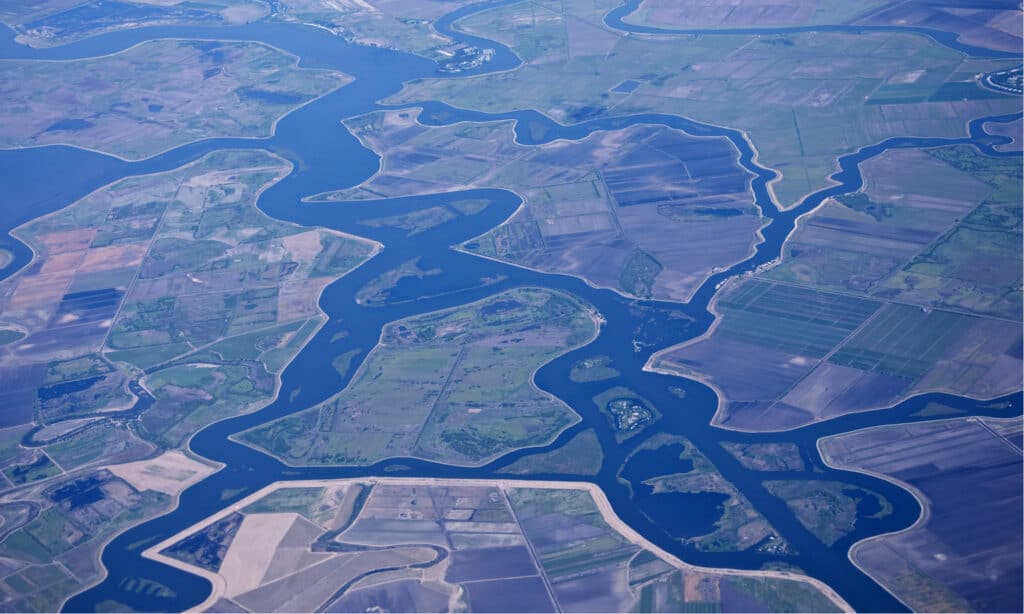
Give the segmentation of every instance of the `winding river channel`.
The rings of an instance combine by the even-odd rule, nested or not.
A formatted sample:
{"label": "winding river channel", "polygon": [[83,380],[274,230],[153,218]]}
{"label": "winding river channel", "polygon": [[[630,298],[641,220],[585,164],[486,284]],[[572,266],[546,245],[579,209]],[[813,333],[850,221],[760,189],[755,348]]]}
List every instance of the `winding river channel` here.
{"label": "winding river channel", "polygon": [[[708,279],[687,304],[629,300],[611,291],[592,288],[577,278],[539,273],[462,253],[450,247],[480,234],[507,219],[519,205],[519,197],[501,189],[355,203],[301,204],[305,196],[358,184],[376,172],[379,161],[340,124],[341,119],[383,108],[376,102],[398,91],[405,80],[438,76],[434,63],[418,56],[350,44],[322,30],[264,22],[235,28],[161,27],[115,32],[54,49],[34,50],[14,43],[10,31],[0,32],[0,58],[74,59],[113,53],[147,40],[170,37],[261,41],[297,55],[303,66],[331,68],[352,75],[356,81],[295,111],[279,122],[274,136],[263,139],[212,139],[185,145],[143,161],[128,162],[86,150],[60,146],[0,151],[0,180],[9,206],[0,211],[0,245],[15,252],[15,263],[0,278],[28,262],[32,253],[6,232],[35,217],[53,211],[118,178],[169,170],[220,148],[265,148],[293,162],[296,170],[262,194],[258,207],[273,217],[301,224],[327,227],[378,240],[386,246],[379,255],[326,289],[320,303],[330,319],[283,373],[278,399],[260,411],[218,422],[200,431],[189,443],[193,452],[223,464],[225,468],[185,491],[176,510],[135,527],[115,538],[103,552],[107,579],[66,602],[67,611],[90,611],[108,599],[147,611],[181,611],[204,600],[211,588],[206,580],[140,557],[141,551],[276,480],[379,476],[484,478],[504,476],[498,468],[539,448],[519,450],[480,468],[454,467],[411,459],[392,459],[372,466],[293,468],[229,438],[235,433],[314,405],[344,387],[389,321],[473,301],[515,286],[531,285],[564,290],[595,306],[607,321],[596,341],[551,362],[536,373],[536,385],[569,403],[583,418],[543,450],[557,449],[585,428],[596,430],[605,455],[602,470],[593,480],[605,491],[617,514],[651,541],[695,565],[756,569],[771,563],[795,566],[827,583],[859,611],[901,611],[907,608],[850,562],[847,549],[859,539],[911,526],[921,511],[913,495],[893,484],[867,475],[833,469],[821,462],[815,445],[820,437],[871,426],[919,420],[911,415],[929,402],[940,401],[972,415],[1015,416],[1021,413],[1020,393],[990,403],[939,394],[918,396],[894,408],[845,416],[783,433],[748,434],[710,426],[718,401],[704,384],[642,370],[651,353],[702,334],[714,320],[707,307],[720,283],[776,259],[797,218],[830,196],[856,190],[862,185],[858,164],[889,149],[971,142],[988,155],[1004,155],[991,147],[1007,140],[985,134],[982,123],[1012,121],[1021,115],[978,119],[970,124],[970,137],[959,139],[895,138],[842,157],[835,185],[814,193],[790,211],[780,212],[765,187],[776,173],[756,165],[754,152],[739,132],[666,115],[641,115],[602,119],[565,127],[534,111],[492,115],[455,109],[424,100],[424,118],[446,122],[516,119],[519,142],[530,144],[530,134],[544,133],[546,139],[580,139],[593,131],[653,123],[732,140],[741,153],[740,163],[755,175],[751,190],[769,223],[754,256]],[[686,527],[653,522],[639,512],[630,489],[615,478],[632,451],[654,433],[678,434],[690,440],[778,531],[796,553],[783,556],[754,551],[709,553],[681,544],[673,535],[686,534]],[[853,533],[829,548],[816,539],[761,482],[770,479],[831,479],[880,493],[892,504],[894,512],[877,520],[862,514]],[[662,412],[661,420],[641,436],[618,444],[606,419],[593,406],[590,398],[615,385],[638,391]],[[365,226],[363,220],[402,213],[467,196],[489,200],[487,208],[410,237],[402,230]],[[810,465],[805,472],[769,473],[748,471],[719,445],[723,442],[794,442]],[[383,306],[358,305],[353,295],[369,281],[417,256],[423,269],[441,269],[442,275],[401,281]],[[479,5],[446,16],[435,27],[451,37],[498,49],[495,58],[475,72],[502,70],[516,66],[520,60],[501,45],[468,37],[450,26]],[[608,355],[620,377],[590,384],[575,384],[567,378],[572,365],[582,357]],[[629,474],[640,479],[681,470],[662,460],[629,463]],[[331,365],[333,357],[354,350],[359,352],[347,374],[339,375]],[[703,525],[716,519],[679,516],[675,523]],[[531,475],[531,479],[582,480],[579,476]],[[671,391],[672,386],[686,390],[684,400]],[[643,342],[644,351],[634,351],[634,340]],[[545,130],[524,129],[541,123]],[[620,24],[622,13],[609,21]]]}

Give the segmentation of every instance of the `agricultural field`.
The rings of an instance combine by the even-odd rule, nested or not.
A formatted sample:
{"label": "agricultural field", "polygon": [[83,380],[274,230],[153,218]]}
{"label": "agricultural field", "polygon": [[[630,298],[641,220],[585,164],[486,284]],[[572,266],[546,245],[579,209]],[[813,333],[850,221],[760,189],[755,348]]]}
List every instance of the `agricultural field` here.
{"label": "agricultural field", "polygon": [[0,499],[0,516],[4,521],[0,554],[3,558],[0,587],[3,596],[0,606],[4,611],[58,611],[65,598],[100,579],[105,572],[99,562],[100,551],[108,539],[135,524],[168,509],[171,504],[171,496],[157,490],[139,489],[104,469],[83,473],[3,495]]}
{"label": "agricultural field", "polygon": [[466,305],[387,324],[380,339],[347,388],[320,405],[242,433],[239,438],[293,465],[364,465],[395,456],[413,456],[452,464],[478,465],[515,449],[543,444],[580,419],[565,403],[538,390],[532,382],[533,372],[555,357],[589,341],[597,332],[597,319],[592,309],[561,293],[537,288],[518,288]]}
{"label": "agricultural field", "polygon": [[979,4],[970,0],[955,0],[939,3],[922,0],[898,1],[873,0],[853,3],[842,0],[730,0],[709,5],[701,0],[642,0],[638,8],[623,19],[624,23],[670,29],[769,28],[848,24],[856,25],[921,27],[954,33],[964,43],[1002,51],[1018,52],[1022,46],[1019,6],[1011,2]]}
{"label": "agricultural field", "polygon": [[[621,481],[629,482],[637,508],[655,524],[686,528],[692,534],[675,536],[701,550],[716,552],[730,552],[751,549],[784,554],[789,548],[774,529],[734,485],[725,479],[711,461],[687,440],[681,437],[658,434],[642,444],[627,458],[618,476]],[[680,514],[687,514],[688,522],[681,525],[677,519]]]}
{"label": "agricultural field", "polygon": [[600,471],[604,458],[604,453],[594,429],[589,429],[579,433],[564,445],[553,450],[525,456],[499,469],[499,473],[534,475],[546,473],[595,476]]}
{"label": "agricultural field", "polygon": [[117,30],[170,25],[211,26],[227,26],[258,22],[274,21],[305,25],[324,30],[351,42],[415,53],[437,61],[443,72],[457,72],[476,62],[482,63],[490,59],[487,50],[458,43],[438,33],[432,24],[443,15],[477,0],[115,0],[49,0],[42,2],[28,2],[0,7],[0,21],[16,31],[16,41],[36,48],[58,46]]}
{"label": "agricultural field", "polygon": [[654,367],[691,374],[712,383],[720,391],[719,424],[743,430],[780,430],[855,411],[889,406],[912,394],[932,390],[989,399],[1021,388],[1021,173],[1019,160],[991,158],[965,146],[925,150],[893,150],[864,163],[865,189],[829,200],[801,220],[785,246],[782,262],[753,278],[731,283],[716,299],[715,309],[721,317],[712,331],[702,338],[655,356]]}
{"label": "agricultural field", "polygon": [[6,84],[6,93],[16,104],[9,105],[0,121],[0,148],[64,144],[93,149],[131,160],[145,158],[189,142],[214,137],[269,137],[277,120],[290,111],[350,81],[348,76],[328,70],[298,68],[297,58],[261,43],[175,40],[154,40],[103,57],[66,61],[32,61],[12,60],[0,62],[0,81]]}
{"label": "agricultural field", "polygon": [[[1019,112],[1019,98],[979,88],[976,75],[1009,67],[1011,61],[970,59],[923,36],[888,32],[814,32],[764,36],[748,35],[686,36],[624,35],[604,27],[592,1],[564,2],[562,10],[548,10],[530,2],[500,6],[457,23],[472,33],[501,41],[524,53],[527,62],[517,70],[453,80],[425,79],[411,82],[387,102],[406,104],[435,99],[458,107],[494,113],[533,108],[564,124],[574,124],[593,118],[655,112],[677,115],[746,132],[758,152],[761,163],[782,173],[773,189],[781,206],[793,206],[807,194],[826,186],[839,156],[891,137],[907,135],[953,137],[965,135],[965,122],[950,120]],[[565,40],[564,52],[550,52],[551,40]]]}
{"label": "agricultural field", "polygon": [[274,19],[312,25],[329,31],[359,44],[396,49],[417,54],[439,62],[442,67],[457,57],[475,57],[484,51],[458,43],[438,33],[432,24],[441,17],[463,6],[474,4],[475,0],[283,0],[277,3]]}
{"label": "agricultural field", "polygon": [[254,207],[258,193],[289,171],[288,163],[265,152],[220,151],[168,173],[124,179],[73,204],[59,214],[42,217],[15,232],[36,251],[36,260],[0,285],[0,319],[25,334],[0,348],[0,402],[4,421],[0,433],[2,480],[0,554],[6,559],[0,591],[20,598],[0,605],[6,611],[55,611],[63,599],[101,577],[98,557],[101,544],[130,525],[168,509],[179,492],[215,470],[173,449],[203,425],[269,401],[276,390],[276,376],[323,321],[316,302],[321,288],[374,254],[376,246],[326,230],[310,230],[270,220]]}
{"label": "agricultural field", "polygon": [[1021,259],[1021,169],[1017,159],[987,157],[966,146],[924,150],[891,150],[861,165],[867,183],[862,191],[831,199],[802,221],[787,243],[783,263],[765,274],[766,278],[840,292],[862,294],[897,302],[1019,320],[1021,309],[1021,277],[1018,265]]}
{"label": "agricultural field", "polygon": [[955,0],[947,2],[935,3],[928,0],[912,0],[908,2],[896,1],[887,2],[870,12],[866,12],[852,23],[866,25],[894,25],[923,27],[955,33],[960,42],[976,46],[1015,53],[1019,53],[1022,45],[1022,27],[1018,5],[1008,2],[994,2],[981,5],[970,0]]}
{"label": "agricultural field", "polygon": [[[254,207],[258,193],[289,171],[285,161],[264,152],[220,151],[172,172],[124,179],[81,200],[57,215],[43,217],[15,231],[39,254],[32,265],[0,284],[0,318],[28,331],[25,338],[0,348],[0,372],[13,383],[0,393],[7,425],[35,422],[46,426],[89,417],[107,418],[51,437],[43,448],[60,465],[82,466],[121,449],[109,462],[127,462],[129,448],[144,456],[153,447],[138,440],[138,433],[162,446],[175,447],[202,425],[269,401],[276,389],[276,376],[323,320],[316,303],[322,287],[366,260],[377,249],[367,242],[324,230],[311,230],[270,220]],[[136,431],[125,430],[120,422],[141,397],[152,401]]]}
{"label": "agricultural field", "polygon": [[884,0],[871,0],[853,3],[842,0],[728,0],[710,5],[700,0],[642,0],[638,8],[623,19],[624,23],[672,29],[757,28],[766,28],[839,24],[848,22],[884,4]]}
{"label": "agricultural field", "polygon": [[45,0],[30,2],[11,2],[0,8],[0,21],[15,30],[17,42],[38,48],[65,44],[100,34],[127,28],[167,25],[232,25],[250,22],[266,17],[270,8],[261,0],[156,0]]}
{"label": "agricultural field", "polygon": [[777,572],[733,572],[692,567],[652,547],[615,517],[602,493],[592,486],[508,481],[422,480],[380,480],[277,483],[146,551],[146,556],[213,579],[214,592],[198,609],[209,611],[424,611],[654,611],[818,611],[837,611],[844,606],[802,576]]}
{"label": "agricultural field", "polygon": [[365,145],[383,156],[381,171],[354,188],[313,196],[316,201],[365,200],[450,191],[475,187],[496,187],[516,191],[526,204],[504,224],[462,245],[467,252],[545,271],[576,275],[628,295],[685,301],[710,273],[749,256],[763,221],[749,191],[750,174],[739,166],[737,149],[725,138],[697,138],[669,128],[645,124],[619,130],[598,131],[578,141],[560,140],[537,146],[522,146],[514,140],[513,122],[465,123],[435,127],[419,123],[420,110],[380,111],[344,122]]}
{"label": "agricultural field", "polygon": [[1022,478],[1021,449],[1004,436],[1004,432],[1019,441],[1020,418],[1006,420],[969,418],[921,423],[885,426],[833,436],[822,440],[818,445],[828,463],[841,468],[880,474],[910,486],[921,501],[924,511],[920,520],[909,531],[877,537],[857,544],[850,553],[855,562],[915,611],[1019,611],[1024,605],[1021,582],[1022,562],[1021,518],[1024,511],[1020,486]]}

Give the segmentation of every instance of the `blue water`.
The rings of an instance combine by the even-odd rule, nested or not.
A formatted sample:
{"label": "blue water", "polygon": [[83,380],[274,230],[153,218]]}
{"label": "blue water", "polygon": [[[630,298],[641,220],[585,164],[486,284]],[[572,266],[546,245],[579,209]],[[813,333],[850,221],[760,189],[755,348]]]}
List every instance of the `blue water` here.
{"label": "blue water", "polygon": [[[258,206],[275,218],[336,229],[382,241],[387,247],[379,256],[327,288],[320,303],[331,319],[283,373],[280,398],[259,412],[218,422],[199,432],[189,444],[196,453],[225,464],[225,468],[182,494],[177,510],[131,529],[113,540],[102,553],[108,578],[67,602],[67,611],[90,611],[107,599],[148,611],[180,611],[202,601],[210,591],[208,581],[142,558],[142,550],[276,480],[374,476],[494,477],[501,467],[538,449],[520,450],[481,468],[458,468],[412,459],[393,459],[367,467],[292,468],[230,439],[230,435],[321,402],[345,385],[388,321],[472,301],[515,286],[532,285],[565,290],[594,305],[608,321],[597,340],[548,364],[536,374],[537,385],[568,402],[584,419],[544,449],[558,448],[584,429],[595,429],[606,458],[595,481],[604,489],[618,515],[655,543],[695,564],[749,569],[775,562],[798,566],[831,585],[859,611],[903,611],[902,605],[848,562],[846,551],[852,540],[912,525],[921,510],[908,492],[870,476],[826,468],[814,445],[823,436],[873,425],[918,420],[912,414],[935,399],[971,414],[1007,416],[1021,414],[1021,394],[987,404],[945,395],[925,395],[886,410],[846,416],[790,432],[754,435],[721,430],[709,425],[718,401],[712,391],[700,383],[642,371],[648,352],[633,352],[633,339],[642,338],[652,351],[701,335],[713,321],[706,308],[719,282],[776,258],[797,217],[828,197],[860,188],[859,163],[890,148],[973,143],[988,155],[1001,155],[991,145],[1008,140],[984,134],[982,122],[1012,121],[1020,115],[973,121],[968,139],[891,139],[842,157],[835,185],[808,197],[792,211],[778,212],[765,187],[776,173],[755,165],[751,149],[737,132],[667,115],[652,114],[593,120],[565,127],[531,110],[497,115],[465,111],[427,101],[423,122],[516,120],[517,138],[526,144],[583,137],[595,130],[658,122],[693,134],[729,137],[741,153],[741,164],[755,174],[751,189],[769,224],[754,257],[710,278],[686,305],[627,300],[610,291],[593,289],[576,278],[532,272],[458,252],[448,248],[484,232],[510,216],[520,201],[511,191],[487,190],[348,204],[299,204],[303,196],[356,185],[376,171],[378,159],[341,126],[340,119],[380,108],[375,102],[397,91],[406,79],[436,76],[434,63],[416,56],[352,45],[323,31],[276,23],[220,28],[150,28],[113,33],[54,49],[31,51],[0,35],[0,57],[76,58],[109,53],[152,38],[177,36],[261,40],[300,56],[303,65],[334,68],[354,76],[356,81],[282,119],[274,136],[263,139],[212,139],[187,145],[143,161],[127,162],[66,146],[0,151],[0,184],[10,205],[0,212],[0,230],[7,231],[39,215],[53,211],[120,177],[172,169],[217,148],[266,148],[294,162],[296,171],[261,195]],[[679,501],[655,502],[636,484],[651,475],[688,471],[686,461],[637,455],[626,467],[629,485],[616,479],[628,456],[654,432],[683,435],[731,481],[791,545],[797,554],[785,557],[755,552],[706,553],[682,544],[677,537],[699,534],[717,519],[719,500],[689,500],[701,510],[698,519],[671,513]],[[760,482],[773,474],[748,472],[718,444],[722,442],[795,442],[810,465],[805,473],[785,473],[838,481],[879,493],[893,504],[893,513],[883,518],[859,520],[854,534],[830,549],[816,540]],[[662,419],[641,436],[619,444],[606,419],[593,406],[590,398],[614,385],[639,391],[661,411]],[[467,197],[487,199],[489,207],[411,237],[399,229],[367,227],[365,220],[407,212]],[[385,305],[358,306],[352,295],[369,280],[415,257],[425,269],[441,269],[442,275],[401,283]],[[572,365],[585,356],[609,355],[619,378],[586,384],[572,383],[568,377]],[[475,45],[496,48],[496,58],[478,71],[515,67],[518,58],[500,45],[467,37],[451,29],[452,22],[476,9],[469,7],[440,21],[437,29]],[[29,249],[8,237],[16,261],[0,274],[6,277],[32,258]],[[338,374],[331,365],[333,357],[358,349],[347,373]],[[580,480],[578,476],[551,475],[538,479]],[[683,388],[684,402],[670,388]],[[484,283],[500,274],[502,282]],[[134,411],[148,407],[148,397]]]}

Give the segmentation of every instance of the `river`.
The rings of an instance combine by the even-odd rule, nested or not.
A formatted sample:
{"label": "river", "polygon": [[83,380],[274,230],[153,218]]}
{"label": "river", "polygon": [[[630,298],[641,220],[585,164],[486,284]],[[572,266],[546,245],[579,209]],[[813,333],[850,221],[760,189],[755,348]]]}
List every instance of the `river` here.
{"label": "river", "polygon": [[[394,459],[367,467],[293,468],[229,438],[232,434],[314,405],[343,387],[389,321],[472,301],[518,285],[539,286],[567,291],[596,307],[607,321],[596,341],[550,363],[536,373],[536,385],[568,402],[583,418],[545,449],[556,449],[584,429],[595,428],[606,457],[596,482],[607,494],[617,514],[652,541],[693,564],[753,569],[776,562],[796,566],[831,585],[859,611],[903,611],[904,606],[849,562],[846,552],[854,540],[911,526],[921,512],[913,495],[889,483],[866,475],[827,468],[814,447],[820,437],[859,428],[915,420],[911,413],[935,399],[974,415],[1020,415],[1021,394],[1007,397],[1008,407],[945,395],[922,395],[890,409],[851,415],[784,433],[746,434],[710,426],[718,400],[711,390],[698,382],[642,371],[650,353],[702,334],[714,320],[706,308],[720,282],[776,259],[797,218],[829,196],[855,190],[862,184],[857,164],[888,149],[972,142],[993,156],[992,144],[1005,141],[982,132],[982,122],[1012,120],[1019,116],[980,119],[970,124],[971,137],[960,139],[895,138],[842,157],[836,185],[816,192],[790,211],[779,212],[765,188],[775,172],[756,166],[753,152],[740,133],[664,114],[599,119],[566,128],[533,111],[494,115],[453,109],[426,100],[424,105],[448,122],[518,119],[520,141],[528,143],[527,124],[545,124],[545,139],[580,139],[595,130],[655,122],[696,134],[728,137],[741,152],[740,163],[756,175],[751,185],[757,204],[771,222],[754,256],[708,279],[687,304],[628,300],[611,291],[595,289],[572,277],[533,272],[449,249],[504,221],[519,205],[518,197],[505,190],[486,190],[351,204],[300,204],[301,197],[356,185],[377,171],[377,158],[345,130],[339,120],[381,108],[376,101],[398,91],[405,80],[437,76],[433,62],[410,54],[349,44],[322,30],[267,23],[223,28],[161,27],[115,32],[54,49],[32,50],[14,43],[9,31],[0,32],[0,57],[67,59],[107,54],[153,38],[180,37],[263,41],[299,56],[303,66],[332,68],[356,77],[354,82],[305,106],[280,121],[273,136],[261,139],[212,139],[186,145],[142,161],[130,162],[75,148],[58,146],[0,151],[0,179],[10,206],[0,212],[0,229],[3,233],[33,218],[58,209],[118,178],[172,169],[219,148],[266,148],[294,162],[295,171],[261,195],[258,207],[277,219],[335,229],[381,241],[387,247],[375,258],[327,288],[320,303],[330,319],[284,372],[278,399],[258,412],[217,422],[200,431],[190,442],[191,450],[226,467],[183,493],[177,509],[118,535],[103,551],[107,579],[66,602],[67,611],[91,611],[109,599],[146,611],[181,611],[204,600],[210,588],[205,580],[142,558],[142,550],[276,480],[361,477],[374,475],[484,478],[502,475],[497,468],[534,450],[519,450],[481,468],[459,468],[411,459]],[[789,542],[797,554],[782,556],[753,552],[707,553],[682,545],[671,536],[687,533],[688,522],[701,527],[715,521],[714,505],[700,506],[699,517],[652,522],[639,511],[628,487],[615,478],[629,453],[654,433],[679,434],[689,439]],[[795,442],[816,468],[786,478],[836,480],[880,493],[893,504],[893,513],[881,519],[859,518],[855,532],[831,547],[824,546],[797,521],[782,501],[769,495],[760,481],[779,476],[749,471],[719,445],[723,442]],[[643,435],[618,444],[610,427],[589,399],[613,385],[638,391],[661,411],[663,418]],[[364,226],[364,218],[388,216],[467,196],[489,200],[488,208],[411,237],[401,230]],[[417,256],[423,268],[440,269],[443,275],[399,283],[387,305],[361,306],[352,297],[370,280]],[[598,354],[610,356],[619,378],[579,385],[567,379],[572,365],[580,358]],[[638,479],[683,470],[654,455],[629,464],[630,476]],[[497,49],[497,56],[477,72],[513,68],[519,61],[509,50],[488,41],[471,41]],[[6,239],[17,260],[0,278],[29,261],[32,253],[17,241]],[[334,356],[359,351],[348,373],[340,376],[331,365]],[[477,7],[469,7],[438,22],[439,30],[465,40],[450,24]],[[574,476],[538,475],[534,479],[580,480]],[[645,342],[644,352],[634,352],[634,339]],[[686,390],[683,400],[669,390],[672,386]]]}

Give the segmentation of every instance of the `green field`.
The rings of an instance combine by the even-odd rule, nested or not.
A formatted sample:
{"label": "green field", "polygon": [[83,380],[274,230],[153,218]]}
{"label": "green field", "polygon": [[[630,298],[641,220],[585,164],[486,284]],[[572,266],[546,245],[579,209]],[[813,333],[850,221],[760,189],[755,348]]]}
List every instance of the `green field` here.
{"label": "green field", "polygon": [[[1007,61],[971,60],[922,36],[884,32],[790,34],[783,36],[675,36],[671,38],[616,34],[602,27],[601,16],[610,8],[582,0],[564,3],[553,11],[530,2],[498,7],[465,20],[473,33],[504,42],[523,54],[528,63],[513,71],[456,80],[427,79],[413,82],[389,101],[404,103],[437,99],[457,107],[493,112],[535,108],[562,123],[575,123],[598,116],[651,112],[679,115],[748,132],[763,164],[781,170],[784,176],[774,187],[780,203],[787,207],[821,186],[835,169],[837,156],[889,137],[910,134],[943,137],[962,136],[962,123],[948,121],[947,117],[976,117],[1017,112],[1020,103],[1011,96],[993,97],[974,83],[974,74],[1009,65]],[[870,98],[881,88],[913,83],[914,93],[885,94],[888,104],[872,104]],[[615,94],[614,87],[626,80],[636,80],[642,85],[630,94]],[[916,72],[923,69],[935,76],[920,81]]]}
{"label": "green field", "polygon": [[[323,480],[315,488],[279,482],[240,510],[224,509],[147,552],[147,556],[167,563],[167,557],[219,576],[217,583],[232,600],[251,611],[362,611],[357,604],[378,601],[406,588],[407,611],[479,611],[488,603],[503,611],[515,603],[534,603],[537,611],[634,611],[717,612],[732,598],[722,592],[728,588],[750,595],[743,603],[767,612],[833,611],[835,607],[814,585],[798,580],[739,577],[729,570],[691,567],[666,558],[637,541],[586,489],[534,488],[529,483],[448,480],[382,479],[367,483],[345,480]],[[319,514],[312,515],[287,502],[292,497],[304,508],[315,507]],[[354,582],[362,576],[373,576],[373,583]]]}
{"label": "green field", "polygon": [[[201,426],[268,401],[276,386],[276,376],[322,321],[316,302],[321,288],[367,259],[373,246],[326,230],[309,230],[269,219],[254,207],[257,193],[287,173],[288,164],[263,151],[217,151],[187,166],[160,174],[127,178],[68,207],[61,215],[41,218],[15,231],[48,263],[43,271],[28,269],[1,284],[9,293],[0,302],[0,316],[29,332],[21,357],[47,366],[38,390],[37,417],[51,424],[96,412],[130,408],[134,401],[125,388],[128,380],[146,373],[141,382],[158,401],[142,418],[140,431],[89,429],[49,448],[72,467],[103,457],[104,447],[126,441],[140,453],[137,432],[161,445],[176,446]],[[61,345],[36,341],[61,335]],[[103,307],[94,307],[98,299],[73,297],[102,297]],[[130,461],[121,447],[117,458]]]}
{"label": "green field", "polygon": [[[988,399],[1020,389],[1022,280],[1021,273],[1021,172],[1018,160],[985,156],[973,147],[959,146],[920,150],[891,150],[862,164],[864,189],[829,200],[803,218],[786,243],[781,264],[724,288],[715,302],[721,317],[710,335],[660,355],[660,365],[711,379],[727,399],[716,421],[749,430],[778,430],[845,413],[893,405],[910,394],[935,390]],[[758,356],[741,362],[739,356]]]}
{"label": "green field", "polygon": [[568,296],[546,290],[524,288],[502,293],[476,303],[388,324],[379,344],[371,353],[347,389],[319,406],[243,433],[242,440],[267,450],[290,464],[366,464],[394,456],[413,456],[457,464],[478,464],[513,449],[545,443],[579,418],[561,402],[537,391],[532,384],[532,372],[554,357],[589,340],[596,331],[588,309]]}
{"label": "green field", "polygon": [[64,143],[95,149],[129,159],[141,159],[194,140],[217,136],[253,137],[269,135],[276,120],[287,112],[349,81],[347,76],[331,71],[298,68],[296,58],[261,43],[167,40],[146,42],[116,54],[81,60],[41,62],[14,60],[0,64],[0,80],[12,84],[11,96],[23,103],[9,106],[0,123],[0,147],[17,147]]}
{"label": "green field", "polygon": [[168,508],[171,502],[170,497],[154,491],[140,492],[105,470],[80,474],[76,477],[53,482],[33,497],[32,502],[39,507],[39,513],[33,519],[24,518],[4,528],[11,531],[0,545],[0,554],[8,561],[0,581],[0,589],[14,598],[4,606],[11,611],[56,611],[67,596],[99,580],[105,572],[99,562],[100,549],[108,539],[129,527]]}

